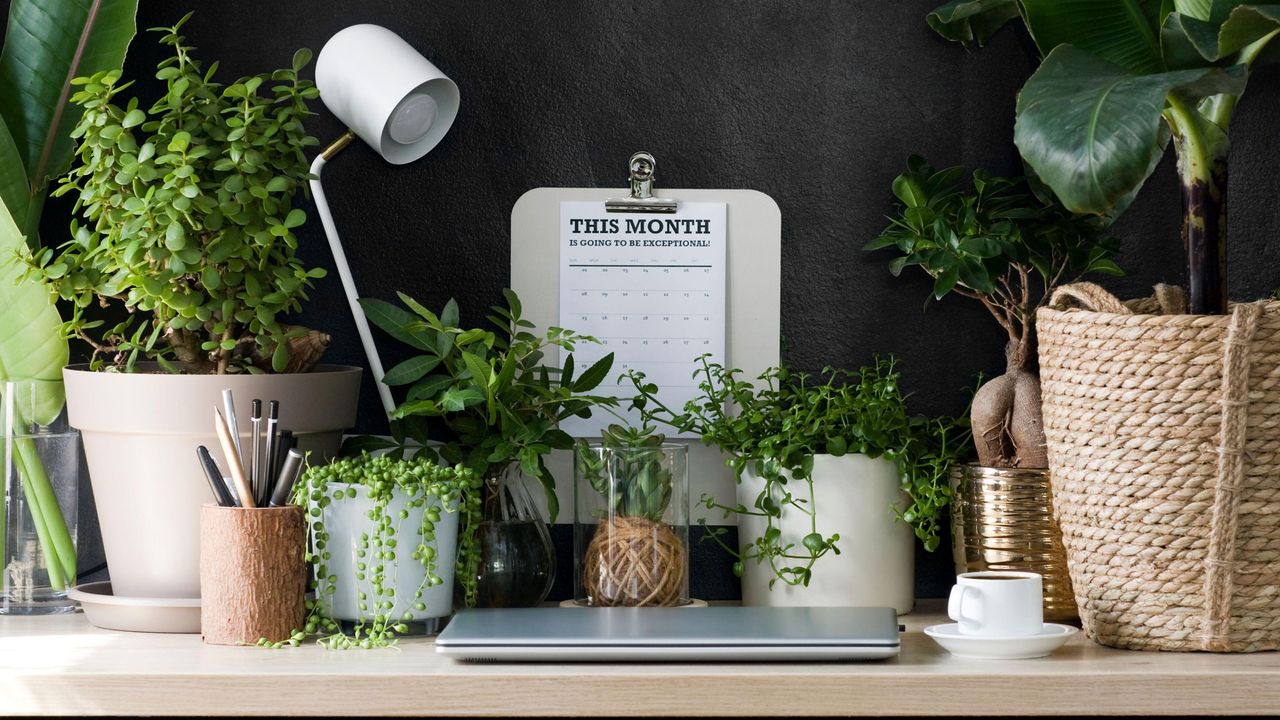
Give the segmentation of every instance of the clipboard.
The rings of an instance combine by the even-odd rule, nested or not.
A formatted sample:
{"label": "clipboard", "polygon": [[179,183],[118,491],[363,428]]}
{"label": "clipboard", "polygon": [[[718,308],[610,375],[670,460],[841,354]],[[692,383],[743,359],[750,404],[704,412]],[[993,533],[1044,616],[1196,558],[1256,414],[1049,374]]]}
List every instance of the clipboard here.
{"label": "clipboard", "polygon": [[[674,212],[681,201],[725,203],[727,207],[726,326],[726,366],[741,368],[744,378],[752,379],[780,362],[781,211],[774,199],[759,191],[744,189],[671,189],[655,195],[654,184],[656,161],[647,153],[636,153],[628,164],[630,192],[607,188],[537,188],[524,193],[513,206],[511,221],[511,287],[521,298],[525,318],[543,328],[559,324],[559,262],[560,202],[589,201],[604,203],[610,212]],[[734,497],[734,477],[721,452],[696,440],[679,440],[689,444],[690,502],[695,505],[704,492],[726,502]],[[572,453],[555,450],[546,461],[555,478],[562,507],[568,510],[573,493]],[[725,524],[733,520],[706,516],[708,524]],[[691,521],[704,516],[691,506]],[[561,358],[548,354],[547,361],[557,365]],[[573,522],[566,511],[557,521]],[[542,503],[542,493],[531,493],[538,503]]]}

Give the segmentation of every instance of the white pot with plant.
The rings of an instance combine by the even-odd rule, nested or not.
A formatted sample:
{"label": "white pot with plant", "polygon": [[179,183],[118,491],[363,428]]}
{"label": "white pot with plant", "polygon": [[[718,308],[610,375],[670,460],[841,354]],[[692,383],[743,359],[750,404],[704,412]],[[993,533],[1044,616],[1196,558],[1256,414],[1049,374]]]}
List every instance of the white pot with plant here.
{"label": "white pot with plant", "polygon": [[748,605],[888,606],[904,614],[912,609],[914,593],[914,534],[930,552],[939,545],[939,519],[948,499],[946,477],[949,466],[964,450],[968,437],[960,421],[909,416],[892,362],[881,361],[854,374],[828,369],[820,380],[782,368],[766,370],[756,384],[737,378],[739,372],[703,360],[701,395],[677,413],[656,398],[657,387],[635,372],[631,376],[645,420],[665,423],[682,432],[694,432],[726,452],[738,478],[737,498],[732,506],[704,494],[703,507],[739,517],[738,548],[728,546],[723,527],[707,533],[735,558],[734,573],[743,578],[743,600]]}
{"label": "white pot with plant", "polygon": [[[304,148],[315,143],[301,125],[317,90],[298,76],[310,53],[299,50],[291,67],[221,85],[196,61],[178,33],[186,19],[163,31],[162,43],[173,51],[156,74],[167,90],[148,110],[120,95],[128,87],[114,70],[80,80],[72,102],[85,110],[73,132],[78,160],[55,192],[76,197],[73,240],[57,250],[37,251],[29,271],[74,308],[66,332],[92,346],[92,362],[64,371],[71,424],[82,432],[115,594],[142,597],[197,597],[199,506],[214,499],[194,455],[198,444],[217,448],[210,408],[218,404],[222,388],[231,388],[240,404],[238,432],[248,447],[248,403],[253,398],[281,400],[280,426],[293,431],[301,449],[323,456],[337,451],[343,430],[354,424],[360,369],[317,365],[329,336],[283,322],[285,315],[298,310],[319,270],[306,268],[297,258],[294,231],[306,217],[293,203],[309,176]],[[93,315],[94,307],[114,305],[128,314],[105,323]]]}
{"label": "white pot with plant", "polygon": [[471,469],[438,465],[426,459],[398,459],[389,455],[364,455],[309,468],[294,495],[297,502],[307,508],[311,527],[310,560],[314,569],[316,598],[303,633],[322,633],[321,643],[331,647],[384,646],[419,623],[425,632],[435,632],[453,612],[455,579],[464,586],[464,596],[475,596],[475,578],[454,573],[459,561],[470,563],[479,552],[474,530],[479,521],[482,481]]}

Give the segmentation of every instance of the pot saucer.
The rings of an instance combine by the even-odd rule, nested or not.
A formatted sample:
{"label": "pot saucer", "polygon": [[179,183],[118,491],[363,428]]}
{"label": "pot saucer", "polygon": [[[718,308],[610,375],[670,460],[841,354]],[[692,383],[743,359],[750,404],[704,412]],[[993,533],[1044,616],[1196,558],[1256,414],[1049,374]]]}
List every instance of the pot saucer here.
{"label": "pot saucer", "polygon": [[113,630],[164,633],[199,633],[201,629],[201,611],[199,598],[147,598],[114,596],[109,581],[81,584],[68,591],[68,597],[80,603],[87,620],[96,627]]}
{"label": "pot saucer", "polygon": [[972,659],[1027,659],[1047,656],[1060,647],[1079,631],[1076,627],[1045,622],[1041,632],[1031,636],[991,637],[961,635],[956,622],[925,627],[924,632],[954,656]]}

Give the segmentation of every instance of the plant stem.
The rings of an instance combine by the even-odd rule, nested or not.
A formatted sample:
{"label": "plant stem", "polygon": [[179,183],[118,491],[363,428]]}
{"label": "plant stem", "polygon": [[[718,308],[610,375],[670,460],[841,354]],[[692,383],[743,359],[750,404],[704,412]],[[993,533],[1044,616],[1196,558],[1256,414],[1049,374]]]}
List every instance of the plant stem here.
{"label": "plant stem", "polygon": [[46,561],[51,553],[58,561],[58,568],[68,581],[74,581],[76,574],[76,558],[74,546],[55,493],[33,441],[29,438],[18,438],[13,441],[18,448],[17,469],[21,474],[28,504],[34,521],[38,515],[42,518],[36,521],[37,530],[42,523],[47,530],[48,540],[40,539],[46,549]]}
{"label": "plant stem", "polygon": [[1174,95],[1170,97],[1166,117],[1173,131],[1182,187],[1184,211],[1183,238],[1188,260],[1188,270],[1190,310],[1191,314],[1223,314],[1227,307],[1226,260],[1227,214],[1226,202],[1228,141],[1225,132]]}

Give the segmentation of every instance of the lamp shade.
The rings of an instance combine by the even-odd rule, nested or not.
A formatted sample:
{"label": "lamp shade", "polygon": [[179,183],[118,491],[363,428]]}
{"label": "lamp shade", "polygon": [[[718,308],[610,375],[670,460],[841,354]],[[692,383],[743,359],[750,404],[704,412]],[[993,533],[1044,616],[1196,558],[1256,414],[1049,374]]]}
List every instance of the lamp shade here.
{"label": "lamp shade", "polygon": [[323,101],[330,111],[391,164],[405,164],[419,159],[439,143],[455,119],[459,106],[459,90],[454,82],[395,33],[379,25],[359,24],[340,30],[322,48],[316,63],[316,81]]}

